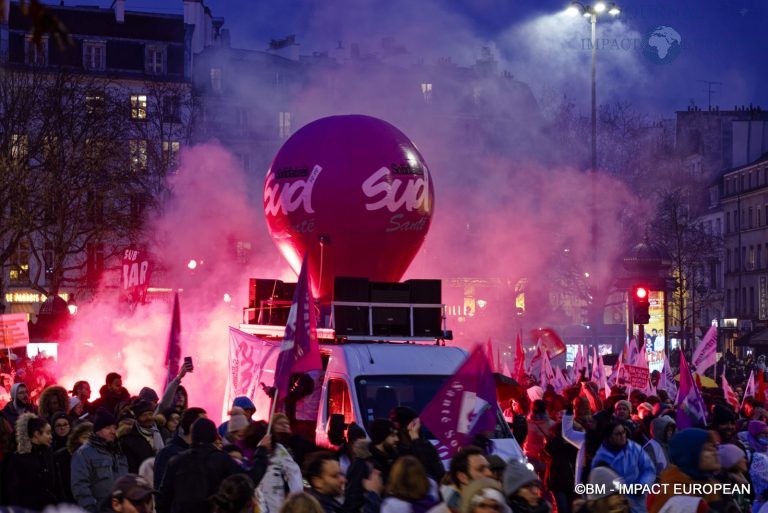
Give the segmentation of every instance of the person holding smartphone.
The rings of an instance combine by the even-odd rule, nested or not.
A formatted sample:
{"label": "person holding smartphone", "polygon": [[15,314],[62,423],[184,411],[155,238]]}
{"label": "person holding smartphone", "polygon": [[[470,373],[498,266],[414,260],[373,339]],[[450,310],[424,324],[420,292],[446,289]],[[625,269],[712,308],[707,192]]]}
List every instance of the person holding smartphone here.
{"label": "person holding smartphone", "polygon": [[155,410],[155,415],[159,414],[168,409],[173,408],[181,415],[188,406],[188,396],[185,388],[181,384],[183,377],[188,373],[193,372],[194,368],[191,357],[185,357],[182,365],[177,376],[169,382],[163,393],[162,397]]}

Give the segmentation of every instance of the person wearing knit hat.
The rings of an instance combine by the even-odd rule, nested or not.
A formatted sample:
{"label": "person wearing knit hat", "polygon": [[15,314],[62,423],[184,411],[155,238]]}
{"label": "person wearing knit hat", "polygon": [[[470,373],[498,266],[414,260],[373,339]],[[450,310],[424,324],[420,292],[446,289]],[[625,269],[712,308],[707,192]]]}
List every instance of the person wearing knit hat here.
{"label": "person wearing knit hat", "polygon": [[397,432],[393,423],[386,419],[374,419],[369,425],[369,438],[371,439],[372,445],[377,446],[382,444],[388,440],[393,447],[397,440]]}
{"label": "person wearing knit hat", "polygon": [[721,444],[733,444],[745,449],[747,449],[737,435],[736,423],[739,417],[733,407],[727,404],[715,404],[712,408],[710,416],[711,420],[710,424],[710,428],[718,433]]}
{"label": "person wearing knit hat", "polygon": [[653,409],[653,405],[648,402],[644,402],[637,406],[638,418],[643,419],[647,416],[652,415]]}
{"label": "person wearing knit hat", "polygon": [[[732,444],[721,444],[718,448],[718,454],[722,468],[722,472],[717,477],[721,483],[742,486],[746,485],[751,488],[750,482],[747,476],[748,472],[748,463],[746,453],[739,446]],[[751,499],[750,494],[742,494],[737,492],[730,495],[730,498],[734,500],[742,512],[747,512],[751,511]],[[741,490],[734,485],[733,490]]]}
{"label": "person wearing knit hat", "polygon": [[227,426],[227,435],[226,437],[228,441],[234,443],[242,439],[246,429],[250,424],[246,415],[242,408],[236,407],[229,412],[230,416]]}
{"label": "person wearing knit hat", "polygon": [[499,481],[489,478],[482,478],[471,482],[467,485],[462,494],[460,504],[460,513],[487,513],[489,509],[493,509],[498,512],[503,513],[511,513],[511,510],[507,504]]}
{"label": "person wearing knit hat", "polygon": [[[674,485],[686,485],[710,483],[715,482],[715,476],[721,469],[716,446],[718,436],[713,432],[697,428],[689,428],[678,431],[672,438],[669,445],[670,466],[659,476],[659,482],[663,485],[658,493],[650,496],[648,508],[649,513],[657,513],[661,511],[667,501],[674,495]],[[691,495],[697,495],[709,503],[721,501],[723,497],[714,493],[705,496],[697,487],[691,487]]]}
{"label": "person wearing knit hat", "polygon": [[585,501],[583,505],[575,510],[578,513],[591,513],[595,512],[606,513],[630,513],[630,507],[627,498],[620,494],[618,485],[623,483],[621,477],[609,467],[602,466],[592,469],[589,475],[588,484],[595,485],[584,497]]}
{"label": "person wearing knit hat", "polygon": [[237,407],[242,409],[249,420],[256,411],[256,407],[250,398],[246,396],[237,396],[233,401],[232,406],[233,408]]}
{"label": "person wearing knit hat", "polygon": [[371,455],[371,461],[376,469],[380,471],[384,483],[386,483],[392,466],[398,455],[396,448],[398,437],[394,424],[388,419],[378,418],[368,423],[368,433],[371,441],[369,448]]}
{"label": "person wearing knit hat", "polygon": [[[128,461],[116,442],[117,420],[106,408],[100,408],[95,411],[93,418],[93,432],[85,443],[73,453],[71,461],[71,488],[72,494],[78,506],[90,513],[97,513],[103,509],[109,499],[114,482],[123,475],[128,474]],[[103,472],[95,473],[94,468],[103,469]]]}
{"label": "person wearing knit hat", "polygon": [[68,401],[67,413],[70,419],[73,424],[79,421],[83,417],[87,414],[85,407],[81,400],[77,397],[71,397]]}
{"label": "person wearing knit hat", "polygon": [[[215,445],[219,438],[215,423],[204,417],[199,417],[191,424],[191,448],[180,453],[170,460],[160,487],[156,510],[159,513],[186,513],[198,511],[209,511],[210,506],[208,500],[211,493],[217,489],[223,480],[234,474],[245,473],[257,483],[264,477],[268,462],[267,452],[265,446],[269,444],[269,435],[265,436],[245,471],[229,454],[218,449]],[[201,481],[207,484],[201,487]]]}
{"label": "person wearing knit hat", "polygon": [[542,498],[542,484],[535,472],[529,468],[529,465],[518,460],[513,459],[508,462],[503,475],[503,489],[507,502],[512,512],[516,513],[520,512],[533,513],[549,513],[552,507]]}
{"label": "person wearing knit hat", "polygon": [[631,416],[632,408],[631,402],[627,400],[620,400],[615,403],[614,410],[614,417],[620,420],[624,421],[631,420]]}
{"label": "person wearing knit hat", "polygon": [[157,405],[160,399],[156,391],[149,387],[143,387],[139,392],[138,397],[143,400],[151,404],[154,410]]}
{"label": "person wearing knit hat", "polygon": [[130,473],[138,474],[139,468],[144,461],[155,456],[165,445],[161,434],[155,422],[154,415],[154,406],[150,402],[140,399],[129,408],[134,413],[135,421],[130,429],[120,437],[120,445],[128,460]]}

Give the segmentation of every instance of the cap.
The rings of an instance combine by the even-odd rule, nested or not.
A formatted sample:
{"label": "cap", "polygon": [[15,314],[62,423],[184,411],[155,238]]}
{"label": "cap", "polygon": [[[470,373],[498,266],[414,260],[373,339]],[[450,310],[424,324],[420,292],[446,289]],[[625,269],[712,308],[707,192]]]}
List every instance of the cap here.
{"label": "cap", "polygon": [[517,460],[513,459],[508,461],[503,476],[503,488],[504,492],[507,497],[514,495],[519,489],[528,484],[533,483],[540,483],[539,478],[527,464]]}
{"label": "cap", "polygon": [[134,502],[142,502],[155,493],[156,493],[150,484],[144,477],[134,474],[127,474],[117,479],[114,484],[112,490],[111,497],[120,500],[124,498]]}
{"label": "cap", "polygon": [[154,412],[155,409],[151,403],[145,400],[138,400],[131,408],[132,412],[136,418],[147,412]]}
{"label": "cap", "polygon": [[140,391],[138,395],[139,398],[145,401],[152,402],[158,402],[160,398],[156,392],[156,391],[149,387],[143,387]]}
{"label": "cap", "polygon": [[76,397],[71,397],[68,402],[68,411],[72,411],[77,405],[81,403],[81,401]]}
{"label": "cap", "polygon": [[622,482],[621,477],[609,467],[602,466],[593,468],[589,475],[588,483],[601,486],[594,487],[591,493],[586,494],[586,500],[596,500],[619,493],[619,486]]}
{"label": "cap", "polygon": [[255,410],[256,408],[254,404],[251,399],[246,396],[237,396],[233,401],[232,407],[239,407],[245,410],[247,409],[251,409]]}

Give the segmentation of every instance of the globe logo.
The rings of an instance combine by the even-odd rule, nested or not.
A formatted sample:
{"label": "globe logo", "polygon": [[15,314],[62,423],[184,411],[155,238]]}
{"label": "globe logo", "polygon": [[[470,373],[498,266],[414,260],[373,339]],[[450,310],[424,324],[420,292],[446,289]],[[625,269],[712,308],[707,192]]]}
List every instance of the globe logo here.
{"label": "globe logo", "polygon": [[682,39],[679,33],[671,27],[665,26],[657,26],[646,33],[643,41],[642,50],[645,57],[654,64],[668,64],[674,61],[679,55],[681,51],[681,43]]}

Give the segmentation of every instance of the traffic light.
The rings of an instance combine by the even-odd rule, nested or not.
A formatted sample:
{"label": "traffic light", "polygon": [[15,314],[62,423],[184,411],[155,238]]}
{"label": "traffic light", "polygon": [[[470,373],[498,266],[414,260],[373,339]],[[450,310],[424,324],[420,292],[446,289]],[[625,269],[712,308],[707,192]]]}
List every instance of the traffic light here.
{"label": "traffic light", "polygon": [[637,285],[632,288],[631,295],[632,295],[633,313],[633,322],[637,325],[644,325],[648,323],[650,319],[649,308],[649,295],[650,291],[648,287],[643,285]]}

